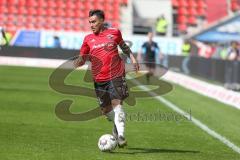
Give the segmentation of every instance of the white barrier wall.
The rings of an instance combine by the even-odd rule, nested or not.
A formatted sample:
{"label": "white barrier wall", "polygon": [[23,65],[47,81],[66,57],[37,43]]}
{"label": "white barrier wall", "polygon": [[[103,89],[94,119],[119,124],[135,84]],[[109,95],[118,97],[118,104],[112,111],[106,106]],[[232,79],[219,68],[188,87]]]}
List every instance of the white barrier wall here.
{"label": "white barrier wall", "polygon": [[[90,33],[82,32],[77,32],[53,31],[49,30],[47,31],[21,30],[16,34],[11,43],[12,45],[28,47],[54,48],[55,47],[54,42],[54,36],[60,37],[59,38],[59,40],[61,44],[61,48],[66,49],[74,49],[79,50],[82,44],[85,35],[89,34]],[[162,53],[172,55],[180,55],[181,53],[182,40],[181,38],[159,37],[154,37],[154,42],[155,40],[158,44]],[[131,41],[132,45],[131,48],[134,53],[138,52],[145,41],[147,41],[147,36],[145,35],[124,35],[123,33],[123,39],[127,41]]]}

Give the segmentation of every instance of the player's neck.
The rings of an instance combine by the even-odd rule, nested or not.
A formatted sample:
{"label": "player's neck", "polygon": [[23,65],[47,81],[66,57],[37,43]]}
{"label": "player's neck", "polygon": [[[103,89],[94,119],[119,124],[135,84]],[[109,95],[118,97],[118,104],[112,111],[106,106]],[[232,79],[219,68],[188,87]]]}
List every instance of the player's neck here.
{"label": "player's neck", "polygon": [[103,31],[107,29],[107,28],[103,26],[103,28],[102,26],[98,33],[95,34],[97,35],[103,32]]}

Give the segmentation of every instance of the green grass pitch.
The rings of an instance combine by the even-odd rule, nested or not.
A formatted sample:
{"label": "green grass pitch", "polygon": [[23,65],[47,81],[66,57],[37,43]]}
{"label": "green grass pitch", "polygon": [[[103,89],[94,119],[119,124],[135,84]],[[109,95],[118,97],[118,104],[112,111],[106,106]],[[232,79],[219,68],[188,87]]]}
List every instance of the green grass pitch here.
{"label": "green grass pitch", "polygon": [[[138,121],[133,119],[127,121],[126,130],[126,137],[128,141],[128,147],[123,149],[118,148],[111,153],[106,153],[100,152],[97,146],[98,139],[102,134],[111,133],[112,124],[102,117],[83,122],[71,122],[58,119],[54,112],[56,104],[64,99],[70,99],[75,101],[70,110],[75,113],[88,110],[98,105],[96,99],[82,96],[65,95],[56,92],[49,87],[48,81],[53,69],[0,66],[0,160],[103,160],[152,160],[163,160],[167,159],[176,160],[240,160],[240,155],[229,148],[218,140],[212,137],[193,124],[190,120],[183,119],[179,121],[165,119],[153,121]],[[240,147],[240,111],[236,109],[185,89],[174,84],[174,89],[163,97],[180,107],[183,110],[187,112],[191,109],[191,114],[210,128],[222,135],[226,137],[236,145]],[[159,112],[169,114],[174,112],[154,98],[138,98],[136,106],[129,106],[124,103],[124,108],[129,115],[137,113],[154,113]],[[76,85],[83,85],[81,78],[83,71],[75,71],[67,78],[66,83],[70,83]],[[92,84],[84,84],[85,86],[92,87]]]}

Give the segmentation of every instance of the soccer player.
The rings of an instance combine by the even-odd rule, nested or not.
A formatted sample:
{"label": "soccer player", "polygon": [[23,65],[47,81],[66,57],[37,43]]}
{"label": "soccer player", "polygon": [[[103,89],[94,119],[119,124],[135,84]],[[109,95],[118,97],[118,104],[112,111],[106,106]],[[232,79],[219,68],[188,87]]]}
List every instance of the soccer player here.
{"label": "soccer player", "polygon": [[143,44],[140,51],[138,53],[138,61],[142,61],[143,60],[142,55],[144,55],[144,62],[148,71],[147,75],[146,73],[146,78],[148,84],[150,81],[150,77],[154,74],[156,65],[156,55],[158,54],[160,62],[161,61],[163,57],[162,53],[161,53],[157,43],[153,41],[153,34],[154,33],[150,32],[148,34],[148,41]]}
{"label": "soccer player", "polygon": [[101,10],[91,10],[89,13],[89,22],[93,33],[88,35],[84,37],[83,43],[80,50],[80,55],[74,62],[75,67],[83,65],[88,58],[92,64],[91,69],[93,77],[95,90],[102,112],[109,120],[114,122],[113,135],[117,138],[119,147],[123,147],[127,145],[127,142],[124,135],[125,121],[126,117],[122,105],[123,100],[128,96],[128,90],[125,78],[125,62],[120,56],[118,52],[118,45],[124,53],[130,58],[136,72],[139,70],[139,66],[130,49],[123,40],[121,33],[118,29],[114,28],[106,28],[104,24],[104,12]]}

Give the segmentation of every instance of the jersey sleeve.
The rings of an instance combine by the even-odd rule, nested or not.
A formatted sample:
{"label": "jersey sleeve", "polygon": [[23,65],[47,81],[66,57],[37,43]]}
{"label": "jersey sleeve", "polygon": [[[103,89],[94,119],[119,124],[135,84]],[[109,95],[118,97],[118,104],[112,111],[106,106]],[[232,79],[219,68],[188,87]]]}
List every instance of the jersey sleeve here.
{"label": "jersey sleeve", "polygon": [[89,54],[90,48],[87,43],[87,38],[85,37],[83,41],[83,43],[80,50],[80,56],[85,56]]}
{"label": "jersey sleeve", "polygon": [[122,34],[121,33],[119,29],[117,29],[117,31],[116,36],[117,36],[116,40],[117,44],[119,44],[123,42]]}
{"label": "jersey sleeve", "polygon": [[141,47],[142,49],[146,47],[146,43],[143,43]]}

